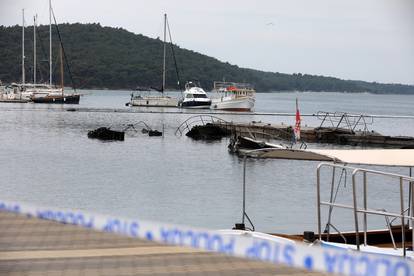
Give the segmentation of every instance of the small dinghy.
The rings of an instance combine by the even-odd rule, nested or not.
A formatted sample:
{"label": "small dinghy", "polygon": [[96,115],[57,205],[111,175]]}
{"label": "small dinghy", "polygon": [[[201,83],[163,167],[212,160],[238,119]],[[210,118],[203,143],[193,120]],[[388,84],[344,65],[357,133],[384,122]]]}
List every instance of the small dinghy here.
{"label": "small dinghy", "polygon": [[88,134],[88,138],[92,139],[109,140],[113,140],[124,141],[125,132],[123,131],[118,131],[112,130],[106,127],[100,127],[100,128],[93,130],[89,131]]}

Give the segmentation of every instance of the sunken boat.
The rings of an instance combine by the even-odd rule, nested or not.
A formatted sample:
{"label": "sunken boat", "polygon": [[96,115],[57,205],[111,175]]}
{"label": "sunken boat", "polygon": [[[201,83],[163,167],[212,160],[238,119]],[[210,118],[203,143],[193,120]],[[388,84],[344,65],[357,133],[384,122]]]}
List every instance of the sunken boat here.
{"label": "sunken boat", "polygon": [[124,131],[116,131],[106,127],[100,127],[100,128],[93,130],[89,131],[88,134],[88,138],[92,139],[96,139],[109,141],[113,140],[118,141],[124,141],[125,133]]}

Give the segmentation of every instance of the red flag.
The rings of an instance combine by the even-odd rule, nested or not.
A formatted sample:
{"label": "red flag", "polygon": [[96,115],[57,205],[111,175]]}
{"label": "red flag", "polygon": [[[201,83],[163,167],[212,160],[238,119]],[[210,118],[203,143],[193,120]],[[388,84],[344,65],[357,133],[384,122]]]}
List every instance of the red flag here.
{"label": "red flag", "polygon": [[295,140],[297,141],[300,140],[300,131],[301,119],[299,110],[298,105],[298,100],[296,97],[296,121],[294,131]]}

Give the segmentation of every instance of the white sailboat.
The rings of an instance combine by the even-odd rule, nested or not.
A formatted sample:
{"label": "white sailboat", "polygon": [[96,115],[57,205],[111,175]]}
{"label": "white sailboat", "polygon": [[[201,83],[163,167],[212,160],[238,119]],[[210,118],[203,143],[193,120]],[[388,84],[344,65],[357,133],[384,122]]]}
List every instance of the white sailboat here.
{"label": "white sailboat", "polygon": [[[33,88],[26,90],[31,93],[30,99],[35,103],[42,103],[65,104],[79,104],[80,96],[79,94],[64,94],[63,77],[63,48],[62,41],[60,41],[60,48],[61,80],[61,86],[59,87],[52,84],[52,34],[52,9],[51,0],[49,0],[49,84],[44,84],[40,86],[35,84]],[[36,56],[35,51],[33,56]],[[34,74],[34,80],[36,79]]]}
{"label": "white sailboat", "polygon": [[29,101],[32,94],[27,92],[26,90],[28,87],[32,87],[32,84],[26,84],[25,79],[25,11],[26,10],[22,9],[22,56],[21,54],[22,62],[22,76],[21,83],[13,83],[10,85],[4,86],[1,92],[0,97],[0,101],[5,102],[11,102],[20,101],[25,102]]}
{"label": "white sailboat", "polygon": [[166,79],[166,32],[167,16],[168,15],[164,14],[164,36],[163,59],[163,71],[162,80],[161,95],[144,95],[141,93],[137,95],[132,95],[131,98],[130,105],[135,106],[158,107],[178,107],[178,99],[164,95]]}
{"label": "white sailboat", "polygon": [[34,16],[33,27],[33,83],[26,83],[25,70],[25,32],[24,34],[25,27],[24,8],[22,11],[23,20],[22,31],[22,81],[20,84],[16,83],[12,83],[9,87],[12,92],[21,100],[29,101],[36,97],[40,97],[48,95],[52,93],[58,93],[61,91],[57,88],[55,88],[50,84],[37,84],[37,76],[36,67],[37,63],[36,58],[37,57],[36,50],[36,36],[37,16],[38,15]]}

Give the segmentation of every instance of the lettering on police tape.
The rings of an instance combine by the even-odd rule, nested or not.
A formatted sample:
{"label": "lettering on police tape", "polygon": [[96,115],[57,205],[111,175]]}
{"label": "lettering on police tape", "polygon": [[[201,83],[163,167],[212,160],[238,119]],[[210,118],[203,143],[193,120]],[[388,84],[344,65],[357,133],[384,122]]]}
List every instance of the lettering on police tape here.
{"label": "lettering on police tape", "polygon": [[350,254],[346,252],[334,252],[331,251],[327,252],[323,252],[325,271],[329,273],[335,273],[360,276],[361,275],[392,275],[411,276],[412,274],[411,269],[407,262],[403,259],[394,258],[385,256],[386,255],[378,257],[380,255],[366,254]]}
{"label": "lettering on police tape", "polygon": [[282,263],[290,266],[294,265],[294,256],[296,249],[294,245],[290,244],[283,244],[275,242],[276,241],[271,242],[264,240],[262,241],[258,240],[254,240],[252,245],[246,249],[245,256],[248,258],[261,260],[276,263]]}
{"label": "lettering on police tape", "polygon": [[134,237],[138,237],[138,235],[139,225],[137,221],[122,220],[114,218],[108,218],[106,221],[105,225],[103,226],[102,231],[120,234]]}
{"label": "lettering on police tape", "polygon": [[173,228],[169,229],[162,227],[159,229],[160,233],[161,241],[169,244],[185,246],[189,246],[197,248],[229,254],[231,255],[234,254],[235,240],[234,238],[231,238],[227,241],[219,234],[206,231],[181,230],[177,228]]}
{"label": "lettering on police tape", "polygon": [[78,225],[87,228],[94,228],[94,217],[92,216],[84,215],[84,214],[80,212],[62,211],[57,211],[51,210],[45,209],[47,210],[36,210],[36,217],[38,218],[57,221],[62,223]]}
{"label": "lettering on police tape", "polygon": [[20,205],[16,204],[9,204],[4,202],[0,202],[0,210],[16,213],[20,213],[21,207],[20,209]]}

